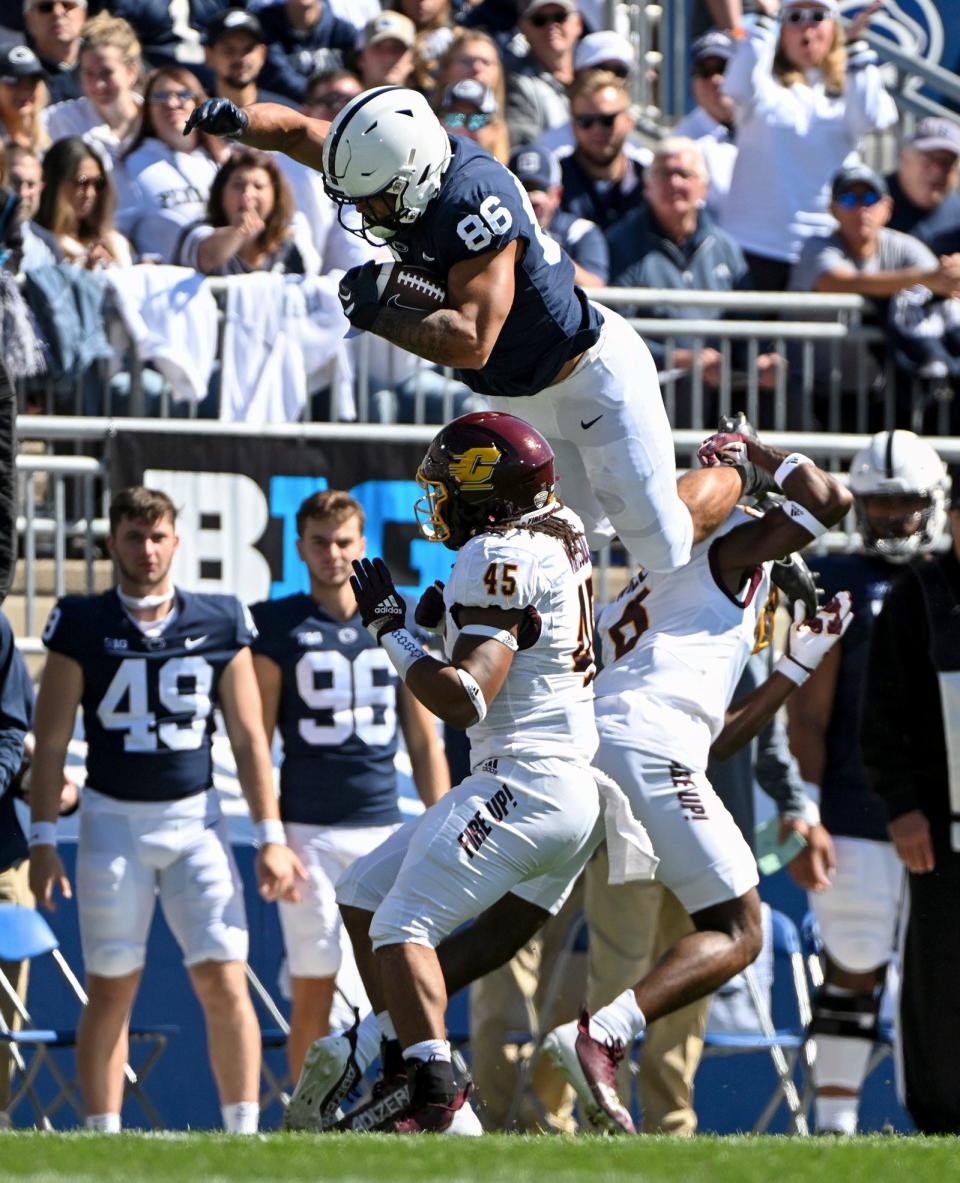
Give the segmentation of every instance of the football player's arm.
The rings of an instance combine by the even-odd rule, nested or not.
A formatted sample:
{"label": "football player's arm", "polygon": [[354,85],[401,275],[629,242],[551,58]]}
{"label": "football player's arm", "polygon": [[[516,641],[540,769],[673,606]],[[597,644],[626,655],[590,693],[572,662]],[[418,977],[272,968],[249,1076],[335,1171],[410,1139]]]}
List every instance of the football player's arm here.
{"label": "football player's arm", "polygon": [[262,654],[253,654],[254,671],[260,695],[263,726],[268,745],[271,743],[278,717],[282,685],[282,672],[277,663]]}
{"label": "football player's arm", "polygon": [[826,764],[826,736],[833,709],[841,659],[841,648],[836,646],[825,658],[810,678],[791,695],[787,708],[787,725],[790,748],[799,765],[802,777],[811,793],[814,789],[818,795]]}
{"label": "football player's arm", "polygon": [[397,689],[397,711],[407,750],[410,757],[414,782],[418,793],[425,806],[429,807],[450,790],[449,765],[437,730],[436,719],[402,682]]}
{"label": "football player's arm", "polygon": [[322,156],[323,146],[330,127],[329,122],[308,117],[294,108],[274,103],[256,103],[244,109],[248,119],[247,127],[237,138],[244,144],[262,150],[280,152],[318,171],[322,171]]}
{"label": "football player's arm", "polygon": [[[732,530],[717,541],[713,550],[714,569],[724,581],[729,591],[735,594],[742,585],[744,574],[764,562],[781,558],[808,545],[813,539],[841,521],[852,506],[852,495],[836,477],[807,462],[791,466],[780,487],[787,498],[783,506],[767,512],[763,517]],[[749,460],[772,474],[777,473],[790,454],[752,440],[747,444]]]}
{"label": "football player's arm", "polygon": [[[474,635],[459,635],[450,662],[443,663],[429,657],[417,661],[407,672],[406,684],[416,697],[437,717],[455,727],[466,730],[478,721],[478,714],[472,698],[457,673],[458,668],[477,684],[487,707],[496,698],[509,672],[514,653],[513,649],[493,638]],[[524,617],[522,610],[490,608],[462,608],[459,615],[459,628],[472,624],[486,625],[509,634],[516,640]]]}
{"label": "football player's arm", "polygon": [[[30,793],[31,821],[31,848],[29,864],[30,887],[39,902],[50,911],[55,907],[54,894],[57,888],[66,899],[72,895],[68,879],[58,854],[52,829],[45,832],[43,827],[56,825],[64,782],[64,765],[78,707],[82,698],[84,679],[81,664],[63,654],[50,651],[45,664],[36,703],[34,722],[34,747]],[[37,841],[50,835],[49,841]]]}
{"label": "football player's arm", "polygon": [[490,251],[454,264],[447,276],[447,307],[424,316],[393,308],[383,308],[377,316],[373,331],[393,343],[439,365],[475,370],[482,368],[488,360],[513,303],[515,287],[515,268],[519,260],[520,242],[514,239],[498,251]]}
{"label": "football player's arm", "polygon": [[257,876],[261,896],[268,900],[286,899],[295,902],[300,898],[296,880],[307,878],[298,858],[285,843],[274,784],[270,748],[263,726],[261,702],[250,648],[242,647],[226,666],[220,680],[218,697],[237,767],[238,779],[255,827],[261,835],[257,861]]}

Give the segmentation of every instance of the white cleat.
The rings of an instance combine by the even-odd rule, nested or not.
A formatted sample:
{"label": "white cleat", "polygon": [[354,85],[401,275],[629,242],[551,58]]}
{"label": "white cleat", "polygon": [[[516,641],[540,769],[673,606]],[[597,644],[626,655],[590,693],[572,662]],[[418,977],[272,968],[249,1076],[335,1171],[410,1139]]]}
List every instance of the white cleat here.
{"label": "white cleat", "polygon": [[552,1030],[544,1040],[543,1049],[575,1090],[587,1117],[599,1128],[611,1134],[635,1134],[636,1130],[630,1114],[621,1101],[617,1090],[616,1069],[624,1053],[620,1043],[600,1043],[589,1035],[589,1015],[583,1011],[579,1021],[571,1021]]}
{"label": "white cleat", "polygon": [[446,1135],[479,1136],[485,1132],[478,1116],[468,1100],[462,1107],[457,1111],[449,1127],[442,1132]]}
{"label": "white cleat", "polygon": [[356,1059],[356,1025],[345,1033],[323,1037],[312,1044],[306,1055],[300,1077],[283,1117],[282,1128],[289,1131],[323,1132],[333,1127],[341,1116],[340,1106],[361,1079],[362,1074]]}

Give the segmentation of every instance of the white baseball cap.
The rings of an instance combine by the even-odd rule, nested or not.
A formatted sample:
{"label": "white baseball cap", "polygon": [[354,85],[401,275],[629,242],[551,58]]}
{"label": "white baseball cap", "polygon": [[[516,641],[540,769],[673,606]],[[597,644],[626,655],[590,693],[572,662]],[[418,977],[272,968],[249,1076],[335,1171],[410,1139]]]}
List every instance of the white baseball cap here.
{"label": "white baseball cap", "polygon": [[574,54],[574,68],[575,72],[597,67],[610,62],[620,63],[629,70],[634,66],[636,59],[633,47],[627,38],[611,30],[605,30],[586,35],[577,44]]}

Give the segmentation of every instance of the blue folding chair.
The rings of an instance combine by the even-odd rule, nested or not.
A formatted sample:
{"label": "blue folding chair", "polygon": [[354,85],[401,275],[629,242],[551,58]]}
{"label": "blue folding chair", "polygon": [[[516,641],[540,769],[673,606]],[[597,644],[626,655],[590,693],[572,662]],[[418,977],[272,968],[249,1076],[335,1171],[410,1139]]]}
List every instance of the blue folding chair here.
{"label": "blue folding chair", "polygon": [[812,1054],[807,1035],[812,1010],[799,932],[794,922],[782,912],[771,909],[770,914],[775,977],[778,965],[789,967],[795,1021],[787,1026],[775,1026],[769,1001],[759,983],[753,966],[748,967],[743,974],[757,1023],[756,1030],[706,1031],[704,1039],[704,1055],[714,1054],[725,1055],[757,1053],[768,1053],[778,1078],[778,1086],[752,1129],[759,1134],[767,1129],[781,1103],[786,1103],[794,1132],[802,1136],[809,1133],[803,1102],[794,1077],[794,1070],[800,1058],[808,1069]]}
{"label": "blue folding chair", "polygon": [[[8,1044],[17,1074],[8,1110],[11,1115],[22,1100],[29,1100],[38,1128],[53,1129],[51,1117],[65,1104],[69,1104],[80,1120],[84,1115],[84,1108],[74,1081],[67,1078],[51,1053],[54,1049],[76,1047],[76,1028],[45,1028],[38,1026],[4,974],[0,970],[0,990],[10,1001],[24,1026],[19,1030],[11,1030],[0,1016],[0,1041]],[[56,937],[43,917],[32,909],[12,904],[0,903],[0,961],[17,962],[35,959],[49,954],[81,1007],[87,1004],[88,998],[80,982],[62,954]],[[177,1026],[163,1025],[149,1027],[131,1026],[129,1034],[131,1043],[144,1045],[148,1051],[136,1071],[129,1063],[124,1066],[127,1093],[135,1096],[152,1128],[163,1128],[162,1120],[143,1089],[143,1084],[164,1051],[168,1038],[179,1033]],[[50,1101],[42,1100],[36,1088],[38,1076],[45,1066],[59,1089]],[[31,1053],[29,1060],[24,1055],[25,1050]]]}

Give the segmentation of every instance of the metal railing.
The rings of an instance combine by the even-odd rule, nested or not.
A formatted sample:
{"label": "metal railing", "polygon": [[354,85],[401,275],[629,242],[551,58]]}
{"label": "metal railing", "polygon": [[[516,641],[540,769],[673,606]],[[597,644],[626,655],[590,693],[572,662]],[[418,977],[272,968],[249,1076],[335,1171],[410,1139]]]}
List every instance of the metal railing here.
{"label": "metal railing", "polygon": [[[53,571],[49,592],[58,597],[67,589],[67,559],[74,554],[81,561],[82,591],[93,593],[97,550],[108,531],[108,521],[101,511],[111,497],[110,474],[102,456],[19,455],[17,460],[24,514],[18,520],[23,565],[22,594],[24,627],[17,643],[27,653],[42,654],[37,564],[41,548],[52,561]],[[200,435],[226,435],[284,439],[295,438],[320,441],[371,440],[428,444],[436,429],[425,425],[299,424],[264,426],[207,422],[164,421],[155,419],[23,416],[17,421],[20,439],[58,444],[66,440],[82,442],[95,452],[112,436],[125,431],[165,434],[186,431]],[[802,451],[836,473],[845,470],[853,454],[871,438],[862,434],[775,432],[764,433],[764,441],[789,451]],[[705,434],[699,429],[680,429],[673,432],[680,469],[696,466],[696,450]],[[852,516],[842,527],[827,534],[813,549],[846,550],[857,544]],[[960,463],[960,436],[930,440],[946,463]],[[611,558],[608,547],[599,557],[597,565],[598,597],[605,599]],[[35,485],[39,479],[46,482],[45,495],[38,495]]]}

